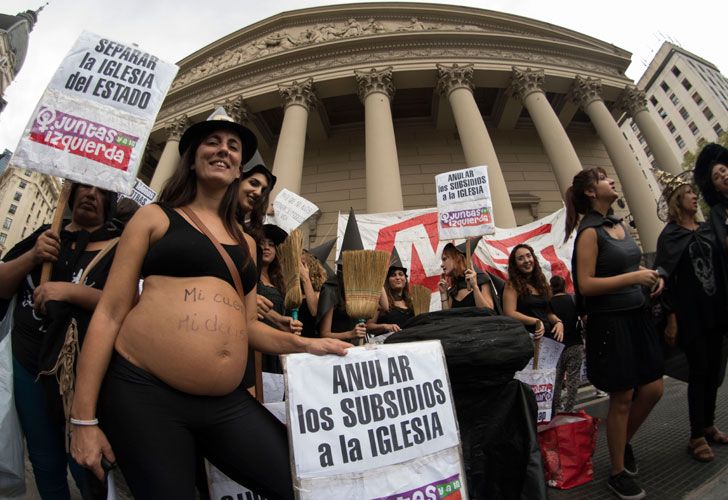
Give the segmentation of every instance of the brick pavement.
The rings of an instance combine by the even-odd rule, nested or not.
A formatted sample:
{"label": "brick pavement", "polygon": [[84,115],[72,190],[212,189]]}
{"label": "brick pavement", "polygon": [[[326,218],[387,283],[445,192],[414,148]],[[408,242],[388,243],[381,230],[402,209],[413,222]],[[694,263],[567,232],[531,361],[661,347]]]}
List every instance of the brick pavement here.
{"label": "brick pavement", "polygon": [[[651,498],[666,500],[686,498],[696,499],[728,499],[728,446],[712,445],[716,460],[706,464],[695,461],[686,453],[689,434],[687,400],[687,384],[666,377],[663,397],[632,441],[633,448],[639,467],[639,482]],[[591,500],[616,498],[606,485],[606,478],[609,471],[609,463],[604,425],[600,425],[597,446],[594,456],[594,481],[566,491],[548,489],[551,500]],[[720,429],[728,431],[728,383],[719,388],[716,412],[716,424]],[[590,415],[606,418],[607,398],[589,403],[584,408]]]}

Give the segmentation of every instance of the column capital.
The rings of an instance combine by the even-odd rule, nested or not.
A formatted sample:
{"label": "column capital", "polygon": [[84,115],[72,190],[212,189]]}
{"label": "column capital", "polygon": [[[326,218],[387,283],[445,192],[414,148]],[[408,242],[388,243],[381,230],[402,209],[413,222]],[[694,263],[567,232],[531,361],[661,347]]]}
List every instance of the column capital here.
{"label": "column capital", "polygon": [[165,129],[167,130],[168,136],[167,141],[179,141],[181,137],[185,130],[189,127],[190,123],[188,118],[186,114],[184,114],[170,122],[165,125]]}
{"label": "column capital", "polygon": [[236,122],[242,124],[249,120],[249,110],[245,104],[242,94],[227,100],[223,103],[221,105],[229,116]]}
{"label": "column capital", "polygon": [[468,90],[472,93],[474,90],[473,75],[474,69],[473,64],[462,65],[454,64],[450,66],[439,64],[436,65],[438,73],[438,80],[436,86],[437,91],[443,96],[447,97],[454,90],[460,88],[464,88]]}
{"label": "column capital", "polygon": [[313,78],[308,78],[302,82],[294,81],[289,84],[279,85],[279,93],[284,102],[283,105],[284,109],[294,105],[299,105],[308,110],[312,109],[315,105],[317,98],[313,86]]}
{"label": "column capital", "polygon": [[395,88],[393,82],[393,74],[391,66],[378,71],[376,68],[372,68],[368,71],[355,71],[355,77],[357,82],[359,98],[363,104],[367,96],[373,93],[381,93],[387,96],[391,102],[395,92]]}
{"label": "column capital", "polygon": [[570,98],[584,110],[593,102],[603,100],[601,95],[602,87],[601,79],[596,79],[589,77],[584,77],[577,75],[570,91]]}
{"label": "column capital", "polygon": [[630,117],[634,117],[638,113],[642,111],[647,111],[647,101],[645,92],[634,85],[627,85],[624,90],[620,95],[616,103],[617,107],[627,113]]}
{"label": "column capital", "polygon": [[543,85],[545,77],[545,72],[543,69],[539,70],[533,70],[530,68],[522,69],[512,66],[512,75],[509,90],[510,94],[515,98],[523,102],[527,96],[534,92],[543,93]]}

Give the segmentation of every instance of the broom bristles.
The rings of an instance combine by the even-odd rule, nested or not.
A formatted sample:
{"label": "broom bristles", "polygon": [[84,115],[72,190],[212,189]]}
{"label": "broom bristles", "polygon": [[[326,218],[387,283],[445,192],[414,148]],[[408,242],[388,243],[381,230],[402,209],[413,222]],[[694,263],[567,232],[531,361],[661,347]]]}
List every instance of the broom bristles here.
{"label": "broom bristles", "polygon": [[299,309],[303,299],[300,283],[300,265],[302,250],[302,234],[300,230],[296,229],[290,233],[288,237],[276,249],[277,254],[284,280],[284,307],[286,310]]}
{"label": "broom bristles", "polygon": [[412,286],[412,299],[415,316],[429,312],[432,292],[427,287],[416,284]]}
{"label": "broom bristles", "polygon": [[384,251],[364,250],[342,251],[343,261],[343,275],[346,305],[346,311],[350,318],[357,320],[368,320],[376,314],[379,299],[389,266],[390,254]]}

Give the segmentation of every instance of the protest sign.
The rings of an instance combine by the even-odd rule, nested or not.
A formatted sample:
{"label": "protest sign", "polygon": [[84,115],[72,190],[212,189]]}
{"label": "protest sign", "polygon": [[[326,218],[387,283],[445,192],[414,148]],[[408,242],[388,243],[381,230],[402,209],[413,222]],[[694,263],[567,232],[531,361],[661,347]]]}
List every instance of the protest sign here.
{"label": "protest sign", "polygon": [[80,36],[57,70],[34,111],[22,136],[11,162],[13,167],[24,168],[127,194],[132,190],[149,133],[178,68],[134,46],[125,45],[85,31]]}
{"label": "protest sign", "polygon": [[457,239],[494,233],[495,229],[493,217],[493,212],[486,165],[459,170],[436,175],[436,182],[439,236],[441,240]]}
{"label": "protest sign", "polygon": [[[395,245],[403,266],[409,269],[409,283],[423,285],[433,292],[430,310],[435,311],[441,308],[437,286],[442,271],[440,267],[442,250],[447,242],[439,239],[437,208],[413,210],[374,214],[356,214],[357,221],[364,248],[391,252]],[[502,229],[496,227],[493,235],[484,236],[473,252],[472,260],[475,266],[507,280],[507,266],[509,253],[514,246],[520,243],[526,243],[533,247],[547,280],[554,274],[564,277],[568,291],[573,291],[573,282],[570,274],[573,236],[564,243],[565,210],[561,209],[543,218],[528,224],[514,228]],[[340,213],[338,219],[337,244],[337,255],[339,254],[349,213]]]}
{"label": "protest sign", "polygon": [[284,188],[278,193],[273,204],[274,214],[274,219],[273,223],[284,230],[289,234],[303,223],[319,209],[316,205],[302,197]]}
{"label": "protest sign", "polygon": [[119,200],[126,198],[131,199],[142,206],[153,202],[156,197],[157,193],[142,181],[137,178],[131,193],[129,195],[119,194]]}
{"label": "protest sign", "polygon": [[292,449],[294,481],[299,498],[388,498],[425,498],[426,491],[434,498],[465,498],[466,493],[457,426],[442,349],[439,340],[404,344],[351,348],[344,357],[297,354],[283,357],[290,442]]}
{"label": "protest sign", "polygon": [[[563,344],[545,336],[539,340],[540,347],[539,347],[537,368],[544,369],[556,368],[557,365],[565,346]],[[532,369],[534,365],[534,359],[532,358],[527,367]]]}
{"label": "protest sign", "polygon": [[556,368],[538,369],[527,368],[516,373],[514,378],[530,386],[535,396],[538,408],[537,419],[537,423],[547,422],[551,420],[556,372]]}

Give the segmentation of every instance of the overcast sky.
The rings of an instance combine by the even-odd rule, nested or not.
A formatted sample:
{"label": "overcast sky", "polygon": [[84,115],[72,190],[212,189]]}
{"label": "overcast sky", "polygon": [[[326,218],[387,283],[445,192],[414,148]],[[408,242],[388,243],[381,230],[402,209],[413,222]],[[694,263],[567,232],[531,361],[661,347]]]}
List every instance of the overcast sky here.
{"label": "overcast sky", "polygon": [[[52,0],[44,9],[30,37],[29,50],[21,71],[4,95],[9,104],[0,115],[0,152],[5,148],[14,150],[28,119],[55,70],[82,30],[87,30],[122,42],[137,43],[140,47],[170,62],[175,62],[215,40],[248,25],[284,11],[308,7],[353,2],[312,0],[207,0],[125,0],[120,2],[107,0]],[[728,14],[728,1],[693,0],[688,2],[633,0],[615,0],[600,2],[550,0],[446,1],[436,2],[470,6],[520,15],[571,29],[613,44],[632,53],[634,58],[626,74],[634,80],[638,79],[664,39],[668,39],[716,65],[724,75],[728,72],[728,53],[724,40],[724,27]],[[47,0],[1,0],[0,12],[10,14],[37,8]]]}

